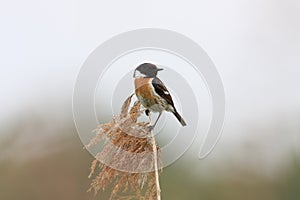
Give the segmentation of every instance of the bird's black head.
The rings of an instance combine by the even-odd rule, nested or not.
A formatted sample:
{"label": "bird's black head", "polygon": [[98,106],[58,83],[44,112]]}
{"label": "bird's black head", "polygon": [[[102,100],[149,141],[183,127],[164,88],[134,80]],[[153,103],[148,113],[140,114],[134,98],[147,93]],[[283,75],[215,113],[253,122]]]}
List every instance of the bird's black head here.
{"label": "bird's black head", "polygon": [[157,66],[153,64],[149,63],[144,63],[140,65],[135,69],[133,77],[135,77],[138,75],[135,73],[139,72],[143,77],[149,77],[147,78],[155,77],[156,77],[156,76],[159,70],[160,71],[164,69],[158,68],[157,67]]}

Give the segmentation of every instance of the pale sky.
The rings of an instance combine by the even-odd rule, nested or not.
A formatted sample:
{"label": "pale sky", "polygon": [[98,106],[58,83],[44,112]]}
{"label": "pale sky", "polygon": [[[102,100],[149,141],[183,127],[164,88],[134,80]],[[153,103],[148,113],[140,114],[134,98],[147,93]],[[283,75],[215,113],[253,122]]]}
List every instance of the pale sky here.
{"label": "pale sky", "polygon": [[1,112],[0,121],[1,125],[14,120],[19,113],[30,110],[40,111],[50,107],[71,105],[73,86],[78,72],[82,64],[91,52],[102,43],[113,36],[129,30],[148,27],[168,29],[181,33],[195,41],[204,48],[215,64],[223,81],[226,97],[226,123],[224,130],[229,132],[226,137],[231,139],[230,131],[245,124],[258,122],[276,116],[285,115],[289,116],[300,111],[300,93],[298,92],[300,83],[300,28],[299,17],[300,2],[296,0],[281,1],[277,0],[235,0],[223,1],[219,0],[205,1],[176,1],[172,0],[160,1],[156,0],[150,1],[139,0],[121,1],[85,1],[57,0],[49,1],[31,0],[27,1],[13,0],[1,2],[0,11],[0,23],[1,27],[0,40],[0,85],[1,101],[0,108]]}

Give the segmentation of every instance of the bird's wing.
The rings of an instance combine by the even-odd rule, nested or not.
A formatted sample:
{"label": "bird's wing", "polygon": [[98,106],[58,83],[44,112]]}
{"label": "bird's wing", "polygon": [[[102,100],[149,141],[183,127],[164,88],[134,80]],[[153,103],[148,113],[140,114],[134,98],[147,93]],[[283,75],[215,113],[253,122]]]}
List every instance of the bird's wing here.
{"label": "bird's wing", "polygon": [[155,77],[154,79],[153,77],[152,84],[156,93],[161,97],[166,100],[168,104],[172,105],[173,108],[174,106],[174,104],[171,96],[165,85],[163,83],[159,78]]}

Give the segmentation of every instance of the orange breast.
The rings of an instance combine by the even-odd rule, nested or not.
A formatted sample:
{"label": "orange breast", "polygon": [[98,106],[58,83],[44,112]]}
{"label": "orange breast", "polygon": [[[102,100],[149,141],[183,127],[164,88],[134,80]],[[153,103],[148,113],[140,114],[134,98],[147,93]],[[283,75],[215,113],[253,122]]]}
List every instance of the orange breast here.
{"label": "orange breast", "polygon": [[153,99],[154,97],[154,96],[151,85],[152,78],[136,78],[134,82],[135,84],[135,92],[137,96],[141,96],[143,98],[149,99]]}

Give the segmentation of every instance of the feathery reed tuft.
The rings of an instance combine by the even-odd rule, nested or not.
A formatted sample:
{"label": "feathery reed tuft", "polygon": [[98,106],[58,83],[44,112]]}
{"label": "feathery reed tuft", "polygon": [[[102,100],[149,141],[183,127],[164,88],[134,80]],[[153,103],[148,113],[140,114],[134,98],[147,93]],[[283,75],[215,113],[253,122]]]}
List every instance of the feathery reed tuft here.
{"label": "feathery reed tuft", "polygon": [[[89,178],[95,176],[92,181],[89,191],[93,191],[96,193],[101,190],[111,190],[110,199],[126,199],[131,200],[135,199],[144,200],[160,199],[159,173],[161,172],[161,164],[159,158],[160,148],[156,145],[153,133],[148,129],[149,123],[143,122],[138,122],[138,117],[142,114],[141,105],[138,101],[130,108],[132,94],[123,104],[120,115],[116,116],[108,123],[99,125],[97,134],[85,148],[89,148],[94,145],[99,145],[102,141],[104,144],[100,152],[96,155],[96,159],[92,163]],[[100,170],[97,175],[94,174]]]}

